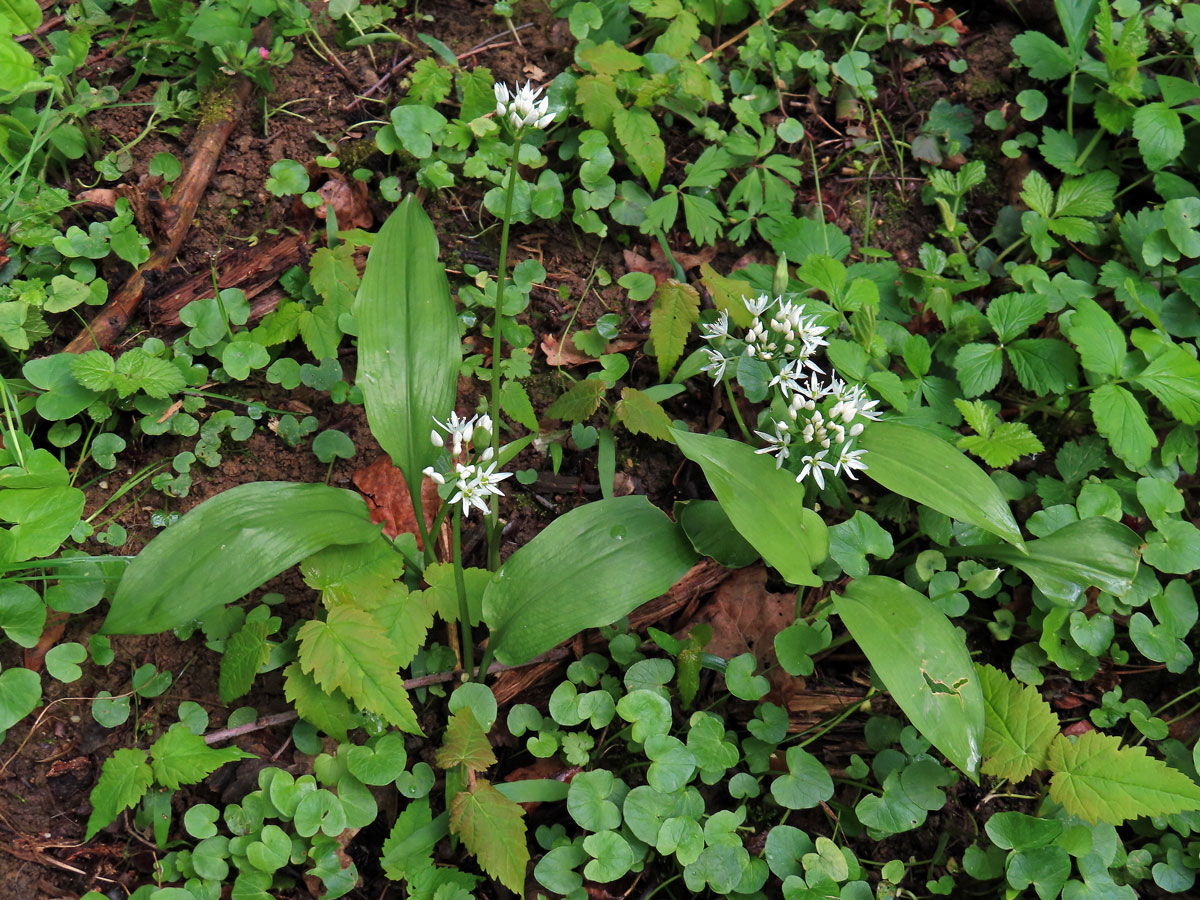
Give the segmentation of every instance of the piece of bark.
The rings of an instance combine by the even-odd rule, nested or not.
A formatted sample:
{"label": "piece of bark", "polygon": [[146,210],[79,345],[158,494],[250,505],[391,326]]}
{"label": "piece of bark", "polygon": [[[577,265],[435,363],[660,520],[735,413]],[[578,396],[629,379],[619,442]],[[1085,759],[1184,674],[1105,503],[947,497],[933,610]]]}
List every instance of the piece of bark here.
{"label": "piece of bark", "polygon": [[[98,348],[105,349],[115,343],[141,301],[145,287],[145,273],[165,270],[174,259],[187,235],[201,199],[216,169],[222,150],[248,99],[253,85],[247,77],[240,77],[229,99],[229,108],[226,117],[200,125],[193,139],[185,171],[175,185],[171,198],[163,204],[162,214],[165,239],[152,251],[149,259],[129,278],[118,292],[80,333],[64,348],[66,352],[79,353]],[[266,38],[270,31],[261,27],[255,33],[257,41],[260,30]]]}

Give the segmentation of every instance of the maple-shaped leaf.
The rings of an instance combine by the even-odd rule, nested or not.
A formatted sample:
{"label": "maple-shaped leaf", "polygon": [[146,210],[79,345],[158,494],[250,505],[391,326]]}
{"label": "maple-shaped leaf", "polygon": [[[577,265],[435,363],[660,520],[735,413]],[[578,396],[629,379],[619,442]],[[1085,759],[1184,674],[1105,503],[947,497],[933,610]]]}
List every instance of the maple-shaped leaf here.
{"label": "maple-shaped leaf", "polygon": [[395,650],[398,664],[405,667],[415,658],[417,651],[425,645],[425,638],[433,622],[433,607],[425,592],[409,592],[405,585],[397,583],[385,594],[377,598],[378,604],[370,608],[370,614],[379,624],[381,629]]}
{"label": "maple-shaped leaf", "polygon": [[1101,822],[1116,825],[1140,816],[1160,816],[1200,809],[1200,787],[1183,773],[1148,755],[1144,747],[1122,747],[1117,737],[1093,731],[1082,734],[1073,742],[1062,734],[1049,746],[1048,767],[1053,772],[1049,795],[1068,812],[1093,824]]}
{"label": "maple-shaped leaf", "polygon": [[318,685],[312,677],[302,671],[299,663],[293,662],[284,671],[285,678],[284,689],[286,699],[294,706],[299,717],[313,725],[321,731],[343,742],[347,741],[347,731],[361,723],[360,719],[345,696],[340,690],[328,692]]}
{"label": "maple-shaped leaf", "polygon": [[365,543],[322,550],[302,561],[300,567],[306,585],[322,592],[322,601],[328,608],[345,603],[370,609],[373,604],[363,600],[371,600],[388,591],[404,571],[403,557],[384,541],[374,540]]}
{"label": "maple-shaped leaf", "polygon": [[982,749],[983,763],[981,768],[983,773],[1017,781],[1026,777],[1035,769],[1045,769],[1047,750],[1059,731],[1059,720],[1035,688],[1024,685],[1007,677],[999,670],[991,666],[977,666],[985,705],[985,726]]}
{"label": "maple-shaped leaf", "polygon": [[399,655],[374,617],[366,611],[349,606],[339,606],[330,610],[325,621],[311,620],[299,630],[299,660],[302,671],[312,675],[317,684],[327,691],[339,689],[362,708],[380,715],[391,724],[409,733],[422,734],[402,680],[398,674]]}
{"label": "maple-shaped leaf", "polygon": [[456,794],[450,802],[450,831],[460,838],[485,872],[515,892],[522,894],[529,857],[523,809],[515,802],[504,796],[487,779],[477,779],[470,789]]}
{"label": "maple-shaped leaf", "polygon": [[484,730],[468,707],[464,707],[455,712],[451,717],[446,730],[442,747],[437,751],[436,762],[442,769],[449,769],[461,764],[471,771],[480,772],[495,764],[497,760]]}
{"label": "maple-shaped leaf", "polygon": [[672,279],[662,283],[656,292],[651,318],[650,332],[658,362],[660,377],[665,378],[682,354],[693,325],[697,321],[699,312],[699,294],[695,288]]}
{"label": "maple-shaped leaf", "polygon": [[546,412],[546,416],[569,422],[581,422],[592,416],[598,408],[602,397],[607,388],[605,382],[596,379],[579,380],[553,402]]}
{"label": "maple-shaped leaf", "polygon": [[155,778],[144,750],[121,747],[103,764],[100,778],[93,789],[90,798],[93,808],[87,824],[85,840],[90,840],[99,830],[115,820],[122,810],[132,807],[139,801]]}
{"label": "maple-shaped leaf", "polygon": [[634,434],[646,434],[658,440],[671,440],[670,432],[671,421],[662,407],[647,394],[632,388],[622,388],[621,398],[615,409],[617,418]]}
{"label": "maple-shaped leaf", "polygon": [[150,748],[154,778],[157,783],[173,790],[178,789],[181,785],[198,783],[227,762],[254,756],[236,747],[218,748],[210,747],[201,736],[195,734],[180,722],[162,735]]}

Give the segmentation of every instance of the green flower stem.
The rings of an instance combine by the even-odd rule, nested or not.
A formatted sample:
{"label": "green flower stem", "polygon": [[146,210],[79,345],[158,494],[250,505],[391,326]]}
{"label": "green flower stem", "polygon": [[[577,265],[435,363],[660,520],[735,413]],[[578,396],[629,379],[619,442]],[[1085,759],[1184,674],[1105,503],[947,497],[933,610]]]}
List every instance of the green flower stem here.
{"label": "green flower stem", "polygon": [[731,382],[726,378],[722,379],[735,419],[746,442],[753,444],[755,441],[745,423],[732,390]]}
{"label": "green flower stem", "polygon": [[472,674],[474,670],[474,652],[470,621],[469,608],[467,600],[464,580],[461,545],[461,536],[462,514],[461,507],[456,505],[453,515],[452,534],[454,575],[459,604],[459,612],[461,636],[461,649],[465,672]]}
{"label": "green flower stem", "polygon": [[[489,411],[493,419],[492,440],[493,459],[499,460],[499,441],[500,419],[499,405],[500,371],[499,366],[502,347],[503,301],[507,271],[508,244],[521,140],[519,131],[514,140],[502,226],[493,326],[493,350],[491,368],[491,385]],[[498,495],[492,495],[486,527],[488,547],[488,569],[495,572],[499,567],[499,542],[500,534],[498,510]]]}
{"label": "green flower stem", "polygon": [[421,487],[423,477],[419,472],[416,481],[417,487],[415,491],[410,489],[409,494],[419,535],[424,549],[424,559],[426,567],[435,561],[435,551],[428,527],[425,520]]}

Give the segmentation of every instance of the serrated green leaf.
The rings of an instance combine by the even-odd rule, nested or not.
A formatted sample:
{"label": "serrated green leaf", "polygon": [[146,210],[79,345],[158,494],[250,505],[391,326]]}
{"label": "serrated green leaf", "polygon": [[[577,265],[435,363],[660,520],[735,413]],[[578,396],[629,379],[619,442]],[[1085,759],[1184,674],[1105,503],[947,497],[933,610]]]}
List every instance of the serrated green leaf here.
{"label": "serrated green leaf", "polygon": [[621,398],[615,409],[616,417],[634,434],[646,434],[658,440],[671,441],[671,421],[661,406],[643,392],[632,388],[622,388]]}
{"label": "serrated green leaf", "polygon": [[1009,343],[1046,315],[1047,309],[1047,299],[1040,294],[1016,293],[1007,293],[993,299],[987,307],[986,315],[1001,343]]}
{"label": "serrated green leaf", "polygon": [[546,411],[546,416],[569,422],[582,422],[595,413],[607,388],[604,382],[597,379],[585,379],[575,383],[555,401]]}
{"label": "serrated green leaf", "polygon": [[486,779],[478,778],[470,788],[455,795],[450,801],[450,831],[461,839],[483,870],[502,884],[519,894],[523,892],[526,869],[530,858],[526,841],[526,826],[522,807],[504,796]]}
{"label": "serrated green leaf", "polygon": [[115,362],[109,354],[100,350],[91,350],[71,358],[69,366],[71,375],[78,384],[93,391],[106,391],[113,387],[115,372]]}
{"label": "serrated green leaf", "polygon": [[1075,385],[1077,379],[1076,356],[1071,347],[1063,341],[1051,338],[1028,338],[1010,342],[1005,348],[1011,365],[1022,386],[1040,396],[1048,394],[1061,394]]}
{"label": "serrated green leaf", "polygon": [[1058,79],[1066,76],[1072,70],[1073,62],[1071,53],[1040,32],[1026,31],[1014,38],[1011,43],[1012,48],[1024,65],[1029,68],[1031,77],[1044,81]]}
{"label": "serrated green leaf", "polygon": [[983,764],[982,773],[1014,781],[1021,781],[1034,770],[1046,768],[1046,757],[1049,746],[1059,731],[1059,720],[1035,688],[1010,679],[993,666],[977,666],[985,707],[985,727],[982,746]]}
{"label": "serrated green leaf", "polygon": [[1020,197],[1031,209],[1047,220],[1053,216],[1053,190],[1046,179],[1036,170],[1031,170],[1024,180]]}
{"label": "serrated green leaf", "polygon": [[327,548],[312,555],[299,564],[306,585],[322,593],[322,602],[327,606],[350,604],[370,609],[391,590],[396,580],[403,576],[404,566],[403,558],[383,540],[377,539],[360,544]]}
{"label": "serrated green leaf", "polygon": [[328,692],[321,688],[311,676],[304,673],[298,662],[293,662],[284,671],[284,691],[286,699],[292,704],[300,718],[310,723],[320,730],[341,741],[347,741],[347,731],[358,724],[358,718],[344,694],[336,690]]}
{"label": "serrated green leaf", "polygon": [[476,719],[470,708],[464,707],[454,712],[448,723],[442,745],[435,754],[438,767],[449,769],[462,765],[472,772],[481,772],[495,764],[497,760],[484,730]]}
{"label": "serrated green leaf", "polygon": [[699,295],[695,288],[669,278],[659,286],[656,292],[651,317],[650,332],[658,362],[660,377],[665,378],[680,357],[699,314]]}
{"label": "serrated green leaf", "polygon": [[585,75],[578,80],[576,88],[576,101],[586,122],[594,129],[606,130],[611,122],[614,112],[622,106],[617,95],[615,85],[610,76]]}
{"label": "serrated green leaf", "polygon": [[421,734],[404,685],[397,672],[399,665],[396,649],[381,631],[379,624],[368,612],[348,606],[339,606],[329,611],[327,619],[308,621],[299,631],[299,661],[303,671],[312,675],[317,684],[327,691],[338,689],[361,707],[381,716],[391,724],[410,733]]}
{"label": "serrated green leaf", "polygon": [[1092,299],[1086,297],[1079,300],[1067,323],[1067,334],[1077,350],[1084,368],[1094,373],[1113,376],[1120,376],[1126,353],[1126,335],[1116,324],[1111,315]]}
{"label": "serrated green leaf", "polygon": [[150,746],[154,781],[172,790],[178,789],[181,785],[197,783],[226,763],[245,758],[253,758],[253,754],[247,753],[234,746],[221,749],[210,747],[201,736],[194,734],[181,722],[172,727]]}
{"label": "serrated green leaf", "polygon": [[967,397],[975,397],[991,390],[998,384],[1002,373],[1003,363],[1002,349],[999,345],[983,343],[969,343],[961,347],[955,357],[954,364],[963,393]]}
{"label": "serrated green leaf", "polygon": [[665,164],[665,146],[660,136],[659,127],[649,110],[638,107],[629,108],[619,107],[613,113],[613,122],[616,135],[629,157],[637,164],[653,190],[657,189]]}
{"label": "serrated green leaf", "polygon": [[1119,385],[1103,384],[1090,394],[1089,403],[1097,430],[1108,440],[1113,452],[1133,469],[1141,468],[1149,462],[1152,450],[1157,446],[1157,439],[1138,400],[1127,390]]}
{"label": "serrated green leaf", "polygon": [[219,695],[222,702],[227,704],[249,692],[259,668],[266,662],[270,655],[270,648],[267,642],[268,626],[267,621],[254,621],[247,623],[228,639],[221,661],[218,686]]}
{"label": "serrated green leaf", "polygon": [[439,816],[436,822],[432,816],[428,800],[420,799],[408,804],[398,817],[382,848],[381,862],[385,875],[392,880],[412,879],[422,868],[431,865],[431,855],[434,847],[446,833],[448,815]]}
{"label": "serrated green leaf", "polygon": [[84,840],[90,840],[99,830],[115,820],[122,810],[133,807],[141,798],[154,780],[154,775],[144,750],[129,748],[119,748],[103,765],[100,777],[90,795],[93,810],[89,817]]}
{"label": "serrated green leaf", "polygon": [[1144,329],[1136,329],[1133,334],[1134,343],[1150,358],[1145,368],[1133,378],[1137,383],[1151,392],[1180,421],[1188,425],[1194,425],[1200,421],[1200,362],[1180,346]]}
{"label": "serrated green leaf", "polygon": [[538,433],[539,427],[537,416],[525,388],[518,380],[508,380],[502,384],[499,397],[502,411],[534,434]]}
{"label": "serrated green leaf", "polygon": [[1182,151],[1185,143],[1182,121],[1179,113],[1163,102],[1152,102],[1139,107],[1133,115],[1133,136],[1138,140],[1139,150],[1147,167],[1152,170],[1159,170],[1177,158]]}
{"label": "serrated green leaf", "polygon": [[1106,169],[1080,177],[1067,177],[1057,190],[1054,217],[1075,217],[1094,218],[1105,215],[1112,210],[1114,194],[1118,185],[1118,178],[1116,174]]}
{"label": "serrated green leaf", "polygon": [[1049,747],[1048,764],[1051,771],[1050,796],[1068,812],[1094,824],[1102,822],[1118,826],[1129,819],[1173,814],[1200,809],[1200,787],[1188,777],[1160,760],[1148,756],[1145,747],[1121,746],[1119,738],[1096,731],[1082,733],[1074,742],[1061,734]]}

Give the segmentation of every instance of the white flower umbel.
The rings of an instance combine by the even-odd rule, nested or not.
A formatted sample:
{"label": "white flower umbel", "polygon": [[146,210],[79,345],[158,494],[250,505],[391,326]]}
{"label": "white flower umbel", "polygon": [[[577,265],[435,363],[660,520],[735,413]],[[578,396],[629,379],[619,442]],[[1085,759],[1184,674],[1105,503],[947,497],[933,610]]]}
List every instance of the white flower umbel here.
{"label": "white flower umbel", "polygon": [[[457,457],[461,455],[464,447],[472,442],[472,438],[479,422],[478,417],[473,415],[470,419],[461,418],[452,410],[446,424],[434,419],[435,424],[447,433],[448,438],[450,439],[452,456]],[[431,441],[435,447],[443,447],[445,442],[435,429],[431,435]]]}
{"label": "white flower umbel", "polygon": [[496,114],[499,119],[507,122],[515,132],[520,132],[526,128],[531,127],[543,130],[553,122],[555,115],[549,112],[549,99],[541,96],[543,88],[534,89],[527,81],[523,86],[511,89],[504,83],[495,83],[494,92],[497,101]]}
{"label": "white flower umbel", "polygon": [[487,515],[491,496],[504,496],[503,492],[496,486],[499,482],[511,476],[512,472],[496,472],[497,463],[493,462],[488,465],[478,464],[457,464],[455,470],[457,477],[455,484],[456,493],[447,501],[451,504],[461,503],[463,517],[468,516],[472,507]]}
{"label": "white flower umbel", "polygon": [[804,304],[765,294],[742,300],[753,319],[742,334],[732,334],[727,310],[722,310],[715,321],[700,325],[701,336],[710,344],[705,350],[709,362],[701,368],[719,382],[731,374],[748,374],[738,368],[751,365],[753,379],[766,378],[768,391],[772,394],[771,407],[760,416],[761,430],[754,433],[765,443],[754,452],[774,456],[777,467],[795,472],[799,483],[809,478],[822,490],[826,484],[826,472],[855,479],[857,472],[867,469],[866,453],[855,446],[867,422],[879,419],[878,401],[871,399],[862,385],[844,383],[834,375],[827,375],[815,357],[827,345],[828,326],[820,324],[821,316],[806,313]]}

